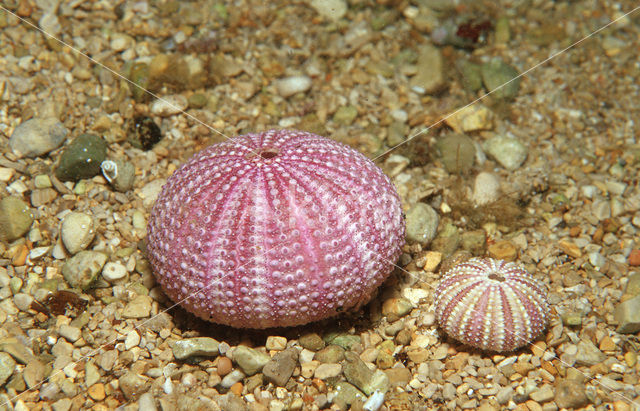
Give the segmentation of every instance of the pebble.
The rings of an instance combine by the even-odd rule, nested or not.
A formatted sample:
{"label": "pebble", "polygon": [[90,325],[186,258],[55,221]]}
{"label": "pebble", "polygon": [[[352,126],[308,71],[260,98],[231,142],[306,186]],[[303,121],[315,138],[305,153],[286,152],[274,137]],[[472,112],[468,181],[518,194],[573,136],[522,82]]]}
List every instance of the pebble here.
{"label": "pebble", "polygon": [[125,350],[130,350],[134,347],[138,345],[140,343],[141,339],[140,335],[134,330],[131,330],[127,335],[124,342],[125,346]]}
{"label": "pebble", "polygon": [[52,187],[52,183],[50,177],[45,174],[35,175],[33,182],[34,180],[34,187],[38,189],[44,188],[48,188]]}
{"label": "pebble", "polygon": [[342,106],[337,109],[332,118],[335,123],[342,125],[347,126],[351,125],[358,115],[357,108],[353,106]]}
{"label": "pebble", "polygon": [[634,266],[635,267],[640,266],[640,249],[633,249],[630,253],[628,257],[628,262],[630,266]]}
{"label": "pebble", "polygon": [[41,206],[49,203],[53,201],[57,197],[58,193],[54,189],[50,188],[44,188],[42,189],[36,189],[31,192],[30,200],[33,207],[37,208]]}
{"label": "pebble", "polygon": [[321,380],[326,380],[330,378],[338,377],[342,372],[342,364],[327,363],[325,364],[321,364],[316,367],[314,374],[314,378],[317,378]]}
{"label": "pebble", "polygon": [[219,376],[223,377],[228,374],[230,373],[233,368],[233,366],[231,360],[227,357],[219,357],[217,363],[217,372]]}
{"label": "pebble", "polygon": [[430,243],[436,237],[439,221],[439,215],[432,207],[424,203],[417,203],[410,208],[406,214],[406,237],[409,241],[419,243],[425,245]]}
{"label": "pebble", "polygon": [[[520,87],[521,78],[516,78],[519,74],[517,70],[504,62],[499,58],[495,58],[482,65],[481,70],[482,80],[486,88],[491,94],[491,96],[500,99],[512,99],[517,95]],[[512,82],[511,80],[515,78]]]}
{"label": "pebble", "polygon": [[241,381],[245,376],[245,375],[242,371],[238,370],[233,370],[223,378],[219,385],[224,388],[228,389],[235,384]]}
{"label": "pebble", "polygon": [[132,371],[128,371],[118,379],[120,389],[128,401],[134,401],[143,393],[147,391],[148,387],[148,383],[139,375]]}
{"label": "pebble", "polygon": [[71,399],[67,398],[63,398],[53,403],[52,406],[53,411],[68,411],[70,410],[73,403]]}
{"label": "pebble", "polygon": [[122,279],[126,277],[127,273],[127,270],[125,266],[118,262],[107,262],[102,270],[102,277],[107,281],[111,283],[115,282]]}
{"label": "pebble", "polygon": [[554,391],[551,385],[545,384],[539,388],[534,391],[530,394],[530,398],[539,403],[543,403],[552,400],[554,397]]}
{"label": "pebble", "polygon": [[219,353],[219,342],[213,338],[207,337],[195,337],[193,338],[188,338],[176,341],[172,347],[173,354],[176,359],[181,360],[196,356],[217,356]]}
{"label": "pebble", "polygon": [[271,357],[267,354],[251,348],[241,345],[233,351],[233,361],[238,364],[238,365],[244,373],[250,376],[260,372],[265,365],[271,360]]}
{"label": "pebble", "polygon": [[124,308],[122,313],[123,317],[128,318],[145,318],[149,316],[151,311],[151,304],[152,298],[146,295],[138,295],[131,301],[126,304]]}
{"label": "pebble", "polygon": [[12,376],[16,366],[15,360],[9,354],[4,352],[0,352],[0,387],[4,385],[7,380]]}
{"label": "pebble", "polygon": [[500,197],[500,183],[499,179],[495,174],[487,172],[480,172],[476,177],[474,181],[474,185],[472,197],[472,200],[477,207],[495,202]]}
{"label": "pebble", "polygon": [[311,7],[315,9],[318,14],[325,18],[332,21],[336,21],[342,18],[346,14],[348,7],[346,0],[311,0]]}
{"label": "pebble", "polygon": [[127,192],[133,187],[135,176],[135,168],[133,164],[127,161],[121,160],[112,161],[110,160],[106,160],[101,163],[101,169],[103,174],[107,180],[111,184],[113,188],[120,192]]}
{"label": "pebble", "polygon": [[94,238],[95,234],[94,222],[92,217],[84,213],[76,212],[71,212],[65,216],[61,224],[60,231],[62,241],[69,253],[75,254],[84,249],[91,243]]}
{"label": "pebble", "polygon": [[149,392],[142,394],[138,400],[138,411],[157,411],[157,409],[153,395]]}
{"label": "pebble", "polygon": [[65,324],[64,324],[59,327],[58,332],[59,335],[64,338],[68,341],[72,343],[76,342],[81,337],[82,333],[80,328]]}
{"label": "pebble", "polygon": [[332,344],[318,351],[314,356],[313,359],[322,363],[337,363],[343,360],[344,358],[345,349],[337,345]]}
{"label": "pebble", "polygon": [[521,143],[517,138],[505,136],[497,135],[484,142],[483,146],[484,150],[491,156],[501,165],[508,170],[515,170],[520,167],[527,157],[528,151],[527,147]]}
{"label": "pebble", "polygon": [[385,392],[389,389],[389,379],[385,373],[380,370],[372,371],[360,358],[356,353],[349,351],[345,353],[345,363],[343,367],[343,373],[348,382],[354,385],[368,396],[377,390]]}
{"label": "pebble", "polygon": [[325,343],[320,336],[316,333],[308,333],[303,335],[298,339],[298,343],[304,348],[312,351],[316,351],[320,350],[325,347]]}
{"label": "pebble", "polygon": [[56,118],[33,118],[17,126],[13,132],[9,140],[9,148],[19,157],[37,157],[46,154],[60,146],[68,134],[68,130]]}
{"label": "pebble", "polygon": [[85,384],[86,386],[90,386],[98,382],[100,378],[101,377],[98,369],[94,363],[90,362],[85,364]]}
{"label": "pebble", "polygon": [[87,393],[93,400],[97,401],[101,401],[105,399],[106,395],[105,391],[104,384],[100,383],[98,383],[91,386],[87,389]]}
{"label": "pebble", "polygon": [[488,255],[492,258],[500,260],[513,261],[518,257],[518,252],[516,248],[510,241],[506,240],[500,240],[488,246],[487,251]]}
{"label": "pebble", "polygon": [[395,322],[400,318],[410,313],[413,307],[412,303],[406,298],[391,297],[385,300],[382,306],[382,315],[387,317],[388,322]]}
{"label": "pebble", "polygon": [[456,109],[451,115],[445,118],[445,123],[451,127],[456,133],[464,133],[485,130],[490,130],[494,128],[494,121],[495,115],[489,108],[481,104],[477,103],[472,105]]}
{"label": "pebble", "polygon": [[44,379],[49,371],[47,366],[46,366],[39,360],[35,358],[28,362],[23,370],[23,375],[22,375],[27,386],[30,389],[38,387],[39,385]]}
{"label": "pebble", "polygon": [[81,179],[85,179],[92,178],[100,172],[100,164],[106,159],[107,143],[103,138],[92,134],[81,134],[65,147],[60,157],[60,161],[55,173],[56,177],[62,181],[77,181]]}
{"label": "pebble", "polygon": [[346,382],[342,381],[335,384],[335,390],[336,394],[332,402],[342,410],[353,409],[349,407],[360,399],[363,403],[366,399],[365,395],[353,385]]}
{"label": "pebble", "polygon": [[65,279],[71,287],[84,290],[90,288],[98,276],[108,257],[103,252],[89,251],[81,251],[66,262],[62,268],[62,272]]}
{"label": "pebble", "polygon": [[268,336],[265,344],[265,348],[269,351],[273,350],[280,351],[284,350],[285,349],[287,344],[287,340],[285,337],[277,336]]}
{"label": "pebble", "polygon": [[23,236],[29,229],[33,222],[33,215],[28,205],[23,201],[17,197],[13,196],[8,196],[0,200],[0,240],[7,241],[12,241]]}
{"label": "pebble", "polygon": [[589,401],[585,389],[585,384],[581,381],[565,379],[556,380],[554,401],[559,408],[565,408],[570,409],[582,407],[589,403]]}
{"label": "pebble", "polygon": [[633,334],[640,331],[640,294],[617,304],[614,311],[614,319],[618,324],[616,331],[623,334]]}
{"label": "pebble", "polygon": [[293,76],[290,77],[279,79],[275,81],[275,85],[278,92],[282,97],[288,97],[301,92],[305,92],[309,90],[312,84],[311,78],[307,76]]}
{"label": "pebble", "polygon": [[[127,141],[134,147],[144,150],[151,150],[162,138],[162,134],[160,129],[152,118],[145,116],[137,116],[129,121],[127,136]],[[115,161],[118,163],[119,159]]]}
{"label": "pebble", "polygon": [[418,52],[417,71],[416,75],[412,77],[409,84],[412,90],[420,94],[432,94],[441,91],[446,85],[446,78],[444,72],[444,60],[440,49],[430,44],[427,44],[420,47]]}
{"label": "pebble", "polygon": [[457,133],[450,133],[437,141],[436,146],[441,160],[446,170],[450,173],[465,173],[470,170],[474,163],[476,152],[476,146],[471,138],[463,134]]}
{"label": "pebble", "polygon": [[139,194],[143,201],[143,206],[146,208],[150,208],[154,203],[161,191],[163,186],[167,181],[164,179],[158,179],[150,182],[143,186]]}
{"label": "pebble", "polygon": [[603,353],[601,352],[595,344],[588,340],[581,340],[577,345],[576,364],[580,365],[584,365],[591,366],[602,362],[608,357]]}
{"label": "pebble", "polygon": [[284,387],[291,376],[298,362],[299,353],[297,348],[291,347],[290,348],[278,353],[266,364],[262,370],[266,380],[274,384],[275,386]]}
{"label": "pebble", "polygon": [[150,108],[150,112],[154,115],[165,117],[171,116],[183,112],[187,109],[188,105],[188,101],[186,97],[182,95],[168,95],[170,96],[165,96],[161,99],[157,99],[151,103]]}

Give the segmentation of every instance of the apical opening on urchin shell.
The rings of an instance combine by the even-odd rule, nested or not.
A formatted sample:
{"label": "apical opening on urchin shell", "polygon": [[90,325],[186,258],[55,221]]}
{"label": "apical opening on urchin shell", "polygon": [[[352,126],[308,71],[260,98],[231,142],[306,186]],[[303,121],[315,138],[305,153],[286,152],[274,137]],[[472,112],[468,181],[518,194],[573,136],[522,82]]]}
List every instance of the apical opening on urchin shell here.
{"label": "apical opening on urchin shell", "polygon": [[264,159],[271,159],[279,155],[279,150],[276,148],[267,148],[262,150],[261,150],[259,154]]}
{"label": "apical opening on urchin shell", "polygon": [[488,275],[488,278],[497,281],[502,282],[506,280],[506,278],[498,273],[495,273],[495,272]]}

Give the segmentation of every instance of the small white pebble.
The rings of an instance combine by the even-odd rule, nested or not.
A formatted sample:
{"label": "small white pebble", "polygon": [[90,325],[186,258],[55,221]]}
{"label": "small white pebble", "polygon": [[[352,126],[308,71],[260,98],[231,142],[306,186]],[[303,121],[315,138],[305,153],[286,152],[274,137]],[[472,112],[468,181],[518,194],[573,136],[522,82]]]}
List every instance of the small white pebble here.
{"label": "small white pebble", "polygon": [[114,282],[119,280],[125,277],[127,273],[126,267],[120,263],[116,262],[109,262],[105,264],[105,265],[102,271],[102,275],[105,280],[109,282]]}

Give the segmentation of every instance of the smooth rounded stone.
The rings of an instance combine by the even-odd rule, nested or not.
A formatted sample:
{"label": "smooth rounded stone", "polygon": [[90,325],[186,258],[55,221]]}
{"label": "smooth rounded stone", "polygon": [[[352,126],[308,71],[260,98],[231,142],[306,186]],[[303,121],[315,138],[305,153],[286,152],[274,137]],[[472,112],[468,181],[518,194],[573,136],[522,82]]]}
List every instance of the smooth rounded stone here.
{"label": "smooth rounded stone", "polygon": [[286,98],[290,96],[301,92],[305,92],[311,88],[312,82],[311,78],[307,76],[294,76],[290,77],[275,80],[275,85],[278,92],[281,96]]}
{"label": "smooth rounded stone", "polygon": [[476,153],[476,147],[472,139],[463,134],[455,133],[451,133],[437,140],[436,147],[445,168],[450,173],[465,173],[469,171],[474,164]]}
{"label": "smooth rounded stone", "polygon": [[153,395],[151,393],[147,392],[147,393],[142,394],[138,400],[138,410],[141,411],[157,411],[157,409]]}
{"label": "smooth rounded stone", "polygon": [[93,251],[81,251],[66,262],[62,269],[63,276],[72,288],[78,288],[84,290],[90,288],[98,276],[108,257],[104,253]]}
{"label": "smooth rounded stone", "polygon": [[27,311],[31,308],[31,304],[34,300],[32,296],[28,294],[24,293],[18,293],[13,296],[13,301],[17,308],[22,311]]}
{"label": "smooth rounded stone", "polygon": [[299,353],[297,348],[291,347],[290,348],[278,353],[266,364],[262,370],[266,380],[274,384],[275,386],[284,387],[291,376],[298,362]]}
{"label": "smooth rounded stone", "polygon": [[500,99],[512,99],[517,95],[520,87],[521,78],[518,78],[519,73],[515,68],[507,64],[499,58],[495,58],[482,65],[481,70],[482,80],[486,88],[493,97]]}
{"label": "smooth rounded stone", "polygon": [[219,385],[224,388],[228,389],[229,388],[236,383],[242,380],[245,376],[245,375],[242,371],[238,370],[232,370],[231,372],[224,377],[221,381]]}
{"label": "smooth rounded stone", "polygon": [[325,343],[320,336],[316,333],[310,333],[302,335],[297,342],[304,348],[313,351],[318,351],[325,347]]}
{"label": "smooth rounded stone", "polygon": [[417,73],[410,81],[410,86],[412,90],[420,94],[432,94],[441,91],[446,85],[446,78],[444,72],[444,60],[440,49],[430,44],[425,44],[419,48],[417,66]]}
{"label": "smooth rounded stone", "polygon": [[372,371],[360,358],[356,353],[350,351],[345,353],[345,362],[343,368],[343,373],[348,382],[352,384],[362,391],[368,396],[377,390],[385,392],[389,389],[389,379],[385,373],[380,370]]}
{"label": "smooth rounded stone", "polygon": [[467,60],[460,60],[456,65],[462,77],[463,85],[466,90],[470,92],[476,92],[481,89],[483,85],[482,78],[481,69],[481,65],[472,62]]}
{"label": "smooth rounded stone", "polygon": [[500,183],[499,179],[495,174],[487,172],[481,172],[475,177],[472,199],[475,205],[480,206],[495,202],[500,197]]}
{"label": "smooth rounded stone", "polygon": [[[636,296],[617,304],[614,311],[614,318],[618,325],[616,331],[623,334],[630,334],[640,332],[640,295],[636,295]],[[630,288],[629,283],[627,285],[627,291]],[[640,277],[638,281],[640,282]]]}
{"label": "smooth rounded stone", "polygon": [[326,18],[333,21],[336,21],[340,19],[347,13],[348,7],[346,0],[311,0],[310,6],[315,9],[317,13]]}
{"label": "smooth rounded stone", "polygon": [[92,134],[81,134],[65,147],[60,157],[60,161],[55,173],[56,177],[62,181],[76,181],[83,179],[92,178],[100,172],[100,164],[106,159],[107,143],[103,138]]}
{"label": "smooth rounded stone", "polygon": [[0,387],[2,387],[11,376],[12,376],[16,366],[16,363],[12,356],[4,352],[0,352]]}
{"label": "smooth rounded stone", "polygon": [[150,108],[150,112],[155,115],[163,117],[167,117],[183,112],[187,109],[188,105],[188,101],[186,97],[182,95],[168,95],[170,96],[165,96],[161,99],[157,99],[151,103]]}
{"label": "smooth rounded stone", "polygon": [[80,328],[65,324],[62,324],[58,330],[58,334],[63,337],[68,341],[72,343],[76,341],[82,336],[82,332]]}
{"label": "smooth rounded stone", "polygon": [[406,298],[398,297],[392,297],[385,300],[382,306],[382,315],[387,317],[389,322],[394,322],[411,312],[413,306],[410,301]]}
{"label": "smooth rounded stone", "polygon": [[582,407],[588,404],[590,401],[587,395],[584,382],[576,380],[562,379],[557,379],[555,385],[555,392],[554,401],[559,408],[573,409]]}
{"label": "smooth rounded stone", "polygon": [[116,262],[109,262],[104,265],[102,271],[102,275],[105,280],[111,283],[115,282],[122,279],[126,277],[127,273],[126,267],[120,263]]}
{"label": "smooth rounded stone", "polygon": [[123,393],[125,398],[129,401],[134,401],[142,394],[148,390],[150,383],[137,374],[131,371],[128,371],[118,379],[119,386]]}
{"label": "smooth rounded stone", "polygon": [[554,391],[552,386],[548,384],[544,384],[543,386],[537,389],[530,394],[530,398],[539,403],[543,403],[552,400],[554,397]]}
{"label": "smooth rounded stone", "polygon": [[416,242],[425,245],[429,244],[436,237],[439,221],[439,216],[433,208],[424,203],[417,203],[410,208],[406,214],[406,238],[411,242]]}
{"label": "smooth rounded stone", "polygon": [[94,222],[92,217],[86,214],[78,212],[74,212],[67,214],[61,224],[61,228],[60,229],[62,241],[69,253],[75,254],[84,249],[89,245],[94,238],[95,235]]}
{"label": "smooth rounded stone", "polygon": [[333,403],[337,405],[341,410],[346,410],[357,401],[363,402],[367,399],[365,395],[353,385],[347,382],[341,381],[343,382],[338,382],[335,386],[335,390],[336,394],[333,399]]}
{"label": "smooth rounded stone", "polygon": [[263,368],[271,359],[270,355],[248,347],[241,345],[233,351],[233,361],[236,362],[244,373],[250,376],[260,372]]}
{"label": "smooth rounded stone", "polygon": [[342,372],[342,364],[326,363],[328,364],[321,364],[316,367],[314,374],[314,378],[322,380],[326,380],[330,378],[334,378],[339,376]]}
{"label": "smooth rounded stone", "polygon": [[337,363],[343,360],[344,358],[345,349],[335,344],[331,344],[320,350],[316,352],[313,359],[322,363]]}
{"label": "smooth rounded stone", "polygon": [[176,359],[181,360],[195,356],[217,356],[219,353],[219,342],[213,338],[207,337],[196,337],[176,341],[172,346],[173,354]]}
{"label": "smooth rounded stone", "polygon": [[102,173],[113,188],[120,192],[128,192],[133,186],[135,175],[135,168],[133,164],[127,161],[121,160],[111,161],[113,160],[105,160],[100,165]]}
{"label": "smooth rounded stone", "polygon": [[362,343],[361,339],[359,335],[350,334],[346,333],[338,333],[336,334],[330,334],[325,337],[325,342],[328,344],[338,345],[339,346],[346,350],[350,350],[356,345]]}
{"label": "smooth rounded stone", "polygon": [[20,157],[37,157],[46,154],[60,146],[68,134],[68,130],[56,118],[33,118],[17,126],[9,139],[9,146],[13,153]]}
{"label": "smooth rounded stone", "polygon": [[483,146],[484,150],[501,165],[508,170],[515,170],[519,168],[526,159],[528,154],[528,150],[526,146],[521,143],[517,138],[505,136],[497,135],[484,142]]}
{"label": "smooth rounded stone", "polygon": [[152,299],[147,295],[137,295],[133,300],[126,304],[123,310],[122,315],[126,318],[145,318],[149,316],[151,312],[151,305]]}
{"label": "smooth rounded stone", "polygon": [[9,242],[21,237],[29,230],[33,222],[33,216],[29,207],[26,203],[19,198],[14,196],[8,196],[0,200],[0,240]]}

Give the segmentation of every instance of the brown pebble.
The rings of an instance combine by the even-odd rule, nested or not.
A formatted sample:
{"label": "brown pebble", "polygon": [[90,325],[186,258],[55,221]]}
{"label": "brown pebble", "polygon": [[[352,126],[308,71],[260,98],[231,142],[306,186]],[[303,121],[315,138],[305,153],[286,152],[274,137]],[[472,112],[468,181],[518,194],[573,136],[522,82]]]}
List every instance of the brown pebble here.
{"label": "brown pebble", "polygon": [[631,251],[631,252],[628,259],[629,261],[629,265],[634,266],[640,266],[640,249],[635,249]]}
{"label": "brown pebble", "polygon": [[631,406],[626,402],[622,400],[618,400],[613,402],[613,410],[616,411],[626,411],[631,410]]}
{"label": "brown pebble", "polygon": [[531,345],[531,350],[533,355],[537,357],[542,357],[546,349],[546,343],[542,341],[537,341]]}
{"label": "brown pebble", "polygon": [[93,400],[98,401],[103,401],[106,396],[104,385],[105,384],[99,383],[97,383],[88,388],[87,392],[88,394]]}
{"label": "brown pebble", "polygon": [[224,376],[230,373],[232,369],[232,363],[230,359],[226,357],[219,357],[217,363],[217,372],[219,376]]}
{"label": "brown pebble", "polygon": [[605,351],[613,351],[617,348],[613,340],[610,336],[605,336],[601,341],[599,346],[600,350]]}
{"label": "brown pebble", "polygon": [[18,246],[12,258],[11,262],[13,266],[22,266],[26,264],[26,261],[29,253],[29,249],[28,248],[25,244],[20,244],[22,245]]}
{"label": "brown pebble", "polygon": [[241,397],[243,389],[243,385],[241,382],[237,382],[230,387],[230,391],[236,395]]}
{"label": "brown pebble", "polygon": [[512,261],[516,259],[518,254],[515,246],[510,242],[506,240],[502,240],[494,243],[490,245],[487,250],[490,257],[497,259],[508,261]]}
{"label": "brown pebble", "polygon": [[578,258],[582,256],[582,252],[579,247],[575,245],[575,244],[568,240],[563,239],[558,242],[558,245],[561,250],[566,254],[574,258]]}

